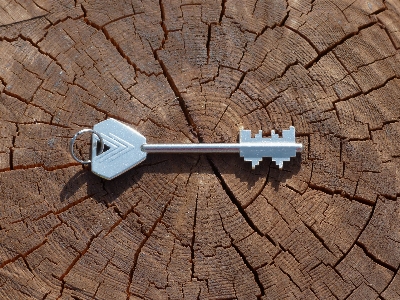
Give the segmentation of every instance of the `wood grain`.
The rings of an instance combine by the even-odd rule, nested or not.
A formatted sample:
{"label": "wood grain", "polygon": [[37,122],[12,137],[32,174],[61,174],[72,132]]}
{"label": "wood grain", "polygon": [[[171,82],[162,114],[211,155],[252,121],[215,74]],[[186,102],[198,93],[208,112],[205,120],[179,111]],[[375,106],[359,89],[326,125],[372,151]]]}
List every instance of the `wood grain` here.
{"label": "wood grain", "polygon": [[[398,0],[203,0],[199,1],[153,0],[96,0],[26,1],[0,1],[0,299],[7,299],[396,299],[400,298],[399,204],[400,184],[400,6]],[[296,126],[297,140],[304,144],[304,152],[279,169],[267,158],[254,170],[237,155],[150,155],[144,163],[112,181],[102,180],[74,161],[67,151],[69,140],[80,128],[89,127],[110,117],[126,122],[146,136],[149,142],[162,143],[236,142],[240,128],[269,132]],[[83,136],[76,149],[81,156],[88,155],[87,136]]]}

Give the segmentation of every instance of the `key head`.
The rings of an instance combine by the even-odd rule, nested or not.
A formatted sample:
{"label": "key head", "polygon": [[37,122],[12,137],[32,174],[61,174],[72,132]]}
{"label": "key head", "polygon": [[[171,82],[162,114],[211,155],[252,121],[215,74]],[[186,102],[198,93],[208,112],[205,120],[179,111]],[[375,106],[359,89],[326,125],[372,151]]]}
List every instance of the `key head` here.
{"label": "key head", "polygon": [[141,146],[146,143],[146,138],[138,132],[130,127],[114,119],[110,118],[97,124],[93,128],[93,130],[100,134],[104,142],[104,151],[98,155],[98,145],[99,139],[96,135],[92,135],[92,145],[91,152],[92,156],[91,163],[91,168],[92,172],[101,177],[110,180],[127,171],[145,160],[147,153],[141,150]]}

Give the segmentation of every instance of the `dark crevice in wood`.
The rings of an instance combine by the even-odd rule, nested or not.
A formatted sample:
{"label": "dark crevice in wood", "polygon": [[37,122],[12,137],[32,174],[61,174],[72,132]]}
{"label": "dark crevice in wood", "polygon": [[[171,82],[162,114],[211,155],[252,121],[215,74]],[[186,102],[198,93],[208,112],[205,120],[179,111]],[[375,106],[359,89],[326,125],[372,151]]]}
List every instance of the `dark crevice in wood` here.
{"label": "dark crevice in wood", "polygon": [[65,276],[69,275],[68,274],[79,260],[89,249],[91,245],[95,238],[96,238],[104,231],[99,231],[99,232],[91,237],[88,242],[85,248],[80,252],[75,249],[78,253],[78,254],[73,260],[64,273],[60,276],[59,280],[64,281]]}
{"label": "dark crevice in wood", "polygon": [[289,4],[288,6],[288,2],[287,1],[287,5],[286,9],[287,11],[286,15],[278,25],[280,27],[285,26],[285,24],[289,17],[290,10],[288,10]]}
{"label": "dark crevice in wood", "polygon": [[228,109],[229,107],[229,103],[225,108],[218,120],[212,130],[215,131],[215,130],[220,123],[224,115]]}
{"label": "dark crevice in wood", "polygon": [[64,224],[64,223],[58,215],[57,217],[60,222],[60,223],[53,227],[49,232],[45,234],[45,237],[47,237],[53,233],[56,229]]}
{"label": "dark crevice in wood", "polygon": [[[84,18],[85,23],[103,33],[106,38],[115,48],[122,58],[124,58],[128,63],[130,65],[134,68],[136,74],[138,72],[145,73],[141,71],[138,68],[123,51],[119,45],[116,42],[109,34],[105,27],[101,27],[87,19],[88,18]],[[145,75],[149,76],[148,74]]]}
{"label": "dark crevice in wood", "polygon": [[117,119],[128,124],[132,124],[136,126],[140,125],[135,123],[132,120],[124,118],[124,114],[120,114],[120,115],[115,114],[115,115],[106,110],[99,108],[93,104],[85,101],[83,101],[81,102],[100,112],[104,114],[105,114],[105,119],[110,118],[110,117],[113,118]]}
{"label": "dark crevice in wood", "polygon": [[317,232],[313,227],[307,224],[308,223],[303,222],[304,225],[313,235],[323,246],[326,250],[334,256],[336,255],[331,251],[329,247],[324,240]]}
{"label": "dark crevice in wood", "polygon": [[[286,13],[285,17],[281,20],[281,22],[274,24],[271,26],[265,25],[263,29],[258,33],[255,32],[256,36],[254,40],[255,43],[259,37],[263,35],[266,31],[267,29],[271,29],[272,30],[276,28],[276,27],[280,27],[284,26],[284,25],[289,17],[289,10],[287,10]],[[286,0],[287,5],[286,9],[288,8],[288,4]]]}
{"label": "dark crevice in wood", "polygon": [[357,240],[355,244],[361,248],[367,256],[377,264],[395,273],[397,270],[398,269],[381,260],[368,251],[367,247],[361,242]]}
{"label": "dark crevice in wood", "polygon": [[33,274],[33,271],[29,265],[25,257],[22,257],[23,260],[25,265],[29,271]]}
{"label": "dark crevice in wood", "polygon": [[252,198],[248,203],[242,206],[243,208],[244,209],[245,209],[253,203],[262,193],[268,183],[271,167],[272,161],[271,161],[268,167],[268,171],[264,182],[262,186],[259,190]]}
{"label": "dark crevice in wood", "polygon": [[[375,210],[376,206],[376,204],[375,203],[372,207],[372,209],[367,219],[367,221],[363,227],[360,231],[358,235],[354,240],[354,242],[348,249],[339,259],[335,264],[335,265],[332,267],[336,269],[336,268],[347,256],[352,249],[353,249],[361,235],[364,231],[368,225],[371,220]],[[377,197],[376,202],[378,198],[379,197]]]}
{"label": "dark crevice in wood", "polygon": [[130,58],[130,57],[126,55],[122,49],[118,44],[110,35],[106,29],[105,27],[101,27],[101,30],[105,36],[107,40],[109,40],[113,45],[121,56],[122,57],[127,61],[129,65],[131,65],[134,69],[136,73],[138,72],[145,75],[149,77],[152,75],[156,75],[154,76],[160,75],[160,73],[147,73],[139,68]]}
{"label": "dark crevice in wood", "polygon": [[[347,99],[346,100],[357,96],[362,94],[362,90],[358,83],[357,82],[353,75],[353,71],[352,73],[348,68],[337,55],[335,51],[330,52],[333,54],[336,59],[340,64],[346,71],[350,77],[351,77],[353,81],[357,86],[359,90],[359,92],[357,92],[352,95],[346,97],[342,99],[341,101],[345,101],[343,99]],[[336,106],[334,106],[336,111]],[[333,101],[336,102],[338,101]],[[338,117],[338,112],[337,115]],[[339,120],[339,117],[338,118]]]}
{"label": "dark crevice in wood", "polygon": [[339,161],[342,162],[343,162],[343,168],[342,177],[344,177],[345,163],[343,160],[343,139],[340,139],[340,143],[339,147],[340,145],[339,154]]}
{"label": "dark crevice in wood", "polygon": [[383,130],[384,126],[390,124],[392,124],[400,122],[400,120],[393,120],[389,121],[384,121],[382,122],[382,126],[378,128],[370,129],[369,130],[370,133],[373,132],[381,130]]}
{"label": "dark crevice in wood", "polygon": [[[165,270],[167,271],[166,278],[166,287],[164,288],[158,288],[157,286],[157,289],[163,289],[165,290],[169,285],[170,287],[169,282],[170,282],[169,279],[170,273],[168,271],[170,265],[172,260],[172,256],[173,256],[175,250],[176,240],[175,234],[172,235],[174,235],[174,239],[172,243],[172,248],[170,252],[169,253],[169,258],[167,264],[166,262]],[[161,223],[165,225],[164,222],[161,222]],[[153,282],[152,284],[154,284]]]}
{"label": "dark crevice in wood", "polygon": [[0,264],[0,269],[9,264],[14,262],[20,258],[25,258],[30,254],[42,246],[46,243],[47,243],[47,238],[40,243],[34,247],[24,253],[18,255],[12,258],[8,259],[4,261]]}
{"label": "dark crevice in wood", "polygon": [[302,192],[301,192],[295,188],[287,184],[285,184],[285,187],[291,190],[300,195],[303,195],[305,192],[306,191]]}
{"label": "dark crevice in wood", "polygon": [[397,47],[395,42],[393,38],[390,33],[386,27],[387,26],[381,26],[385,31],[388,37],[391,42],[393,47],[395,48],[393,49],[399,50],[400,48],[400,47]]}
{"label": "dark crevice in wood", "polygon": [[198,193],[196,196],[195,210],[194,213],[193,229],[193,233],[191,241],[190,250],[191,248],[191,277],[193,280],[194,276],[194,259],[195,257],[194,252],[195,236],[196,222],[197,218],[198,200]]}
{"label": "dark crevice in wood", "polygon": [[[54,124],[50,121],[51,122],[41,121],[35,121],[31,122],[19,122],[15,124],[20,125],[29,125],[40,124],[49,125],[62,128],[71,129],[71,127],[65,125],[54,123]],[[27,104],[30,105],[31,105],[40,109],[40,107],[35,105],[31,103]],[[49,113],[44,109],[42,109],[44,112]]]}
{"label": "dark crevice in wood", "polygon": [[299,65],[299,63],[297,60],[292,63],[288,63],[290,64],[286,65],[284,69],[279,76],[276,77],[272,80],[274,80],[284,77],[289,69],[294,66]]}
{"label": "dark crevice in wood", "polygon": [[324,265],[324,266],[326,265],[322,262],[320,262],[316,264],[315,265],[307,271],[310,273],[314,270],[318,268],[319,266]]}
{"label": "dark crevice in wood", "polygon": [[251,15],[253,15],[253,17],[256,10],[257,6],[259,0],[255,0],[253,7],[253,9]]}
{"label": "dark crevice in wood", "polygon": [[110,228],[105,235],[105,237],[111,233],[123,220],[122,218],[118,220],[116,220],[118,221],[114,223]]}
{"label": "dark crevice in wood", "polygon": [[[359,71],[361,68],[369,66],[381,61],[387,60],[387,59],[396,57],[396,54],[392,54],[394,55],[385,56],[385,57],[374,60],[371,62],[359,65],[356,66],[356,70],[357,71],[351,72],[348,71],[348,73],[360,72]],[[339,57],[334,52],[335,57],[340,61]],[[347,71],[347,69],[345,70]]]}
{"label": "dark crevice in wood", "polygon": [[28,100],[23,98],[19,95],[11,92],[9,90],[8,92],[6,88],[3,88],[5,89],[1,92],[4,93],[6,95],[17,99],[20,100],[20,101],[30,105],[31,104]]}
{"label": "dark crevice in wood", "polygon": [[231,98],[234,93],[240,88],[240,86],[242,83],[247,73],[248,72],[242,72],[242,74],[236,86],[232,91],[230,94],[229,98]]}
{"label": "dark crevice in wood", "polygon": [[316,58],[312,60],[304,66],[307,70],[308,69],[318,62],[319,60],[332,50],[338,46],[344,43],[349,39],[358,34],[362,30],[371,27],[376,24],[376,21],[374,21],[361,26],[360,26],[356,32],[345,35],[341,40],[329,46],[325,49],[321,51],[317,48],[309,38],[298,30],[289,26],[285,25],[285,27],[297,34],[305,40],[316,52],[318,54]]}
{"label": "dark crevice in wood", "polygon": [[43,18],[45,18],[47,14],[43,14],[43,15],[32,17],[31,17],[28,19],[23,20],[14,22],[12,23],[1,25],[0,24],[0,28],[5,27],[9,27],[24,23],[38,19]]}
{"label": "dark crevice in wood", "polygon": [[390,77],[383,83],[382,84],[372,88],[363,93],[363,94],[367,94],[371,92],[379,89],[385,86],[392,80],[397,78],[395,74],[394,76]]}
{"label": "dark crevice in wood", "polygon": [[281,270],[281,272],[285,274],[289,279],[300,291],[302,290],[300,286],[294,281],[291,275],[282,268],[280,266],[276,266]]}
{"label": "dark crevice in wood", "polygon": [[65,281],[63,280],[61,280],[60,294],[59,295],[57,299],[57,300],[61,298],[62,297],[65,285]]}
{"label": "dark crevice in wood", "polygon": [[[351,200],[355,201],[362,204],[372,207],[374,207],[375,203],[375,202],[372,201],[355,195],[352,198],[351,196]],[[359,181],[357,181],[356,188],[355,187],[355,192],[357,192],[358,184]]]}
{"label": "dark crevice in wood", "polygon": [[125,15],[114,19],[102,25],[101,28],[103,28],[108,25],[123,19],[136,15],[137,14],[133,13],[131,14]]}
{"label": "dark crevice in wood", "polygon": [[[19,95],[6,90],[6,88],[5,88],[0,92],[2,93],[10,97],[11,97],[15,98],[24,103],[28,105],[34,106],[34,107],[38,108],[46,113],[48,113],[53,118],[52,114],[48,111],[40,106],[35,104],[31,102],[33,97],[29,99],[25,99],[23,98]],[[53,123],[39,122],[35,121],[34,123],[20,122],[18,123],[21,124],[35,124],[42,123],[51,125],[58,126],[66,128],[70,128],[70,127],[58,124],[51,124]],[[0,82],[5,86],[3,87],[7,87],[7,83],[4,80],[4,79],[0,77]],[[11,119],[10,122],[13,122]],[[36,89],[35,94],[37,91]]]}
{"label": "dark crevice in wood", "polygon": [[376,15],[384,11],[388,10],[387,6],[386,8],[385,0],[382,0],[382,4],[385,6],[381,8],[370,14],[369,13],[370,18],[372,15],[372,17],[376,17]]}
{"label": "dark crevice in wood", "polygon": [[114,211],[122,220],[123,216],[123,215],[121,211],[115,206],[114,207]]}
{"label": "dark crevice in wood", "polygon": [[[386,286],[382,291],[380,294],[381,295],[387,290],[394,280],[400,269],[400,265],[395,272],[393,274],[391,279]],[[380,296],[379,299],[382,299]]]}
{"label": "dark crevice in wood", "polygon": [[[286,28],[292,31],[301,37],[315,50],[317,54],[319,54],[314,60],[312,60],[307,64],[304,67],[307,69],[313,65],[315,63],[324,55],[322,51],[321,54],[320,52],[317,48],[308,37],[300,32],[300,31],[293,28],[287,25],[285,25]],[[327,52],[329,52],[328,50]]]}
{"label": "dark crevice in wood", "polygon": [[[13,151],[14,153],[13,147],[10,147],[9,150],[10,154],[9,152],[9,160],[10,170],[14,170],[13,161]],[[15,137],[13,137],[13,145],[15,141]]]}
{"label": "dark crevice in wood", "polygon": [[269,264],[270,265],[274,264],[275,259],[283,252],[286,250],[282,249],[281,245],[279,245],[279,249],[277,253],[271,258],[271,262],[270,263],[266,263],[260,266],[259,268],[263,268],[262,267]]}
{"label": "dark crevice in wood", "polygon": [[[31,219],[30,217],[30,220],[34,222],[40,219],[44,218],[49,215],[54,213],[51,210],[43,214],[36,218]],[[39,196],[41,194],[39,184],[37,183],[38,191]]]}
{"label": "dark crevice in wood", "polygon": [[77,205],[88,199],[92,198],[94,195],[95,194],[91,194],[83,197],[72,202],[60,209],[56,211],[55,212],[51,211],[54,215],[58,215],[68,210],[72,207]]}
{"label": "dark crevice in wood", "polygon": [[84,15],[83,16],[86,20],[87,17],[87,11],[83,5],[82,3],[81,5],[81,10],[82,10]]}
{"label": "dark crevice in wood", "polygon": [[262,233],[256,226],[251,219],[247,214],[245,210],[241,205],[239,201],[236,198],[233,193],[229,188],[222,176],[219,172],[217,168],[210,158],[206,156],[209,163],[215,175],[218,179],[222,187],[227,195],[230,199],[233,204],[235,205],[239,212],[243,217],[246,221],[247,224],[251,227],[253,231],[257,232],[260,236],[264,236],[275,246],[277,246],[274,240],[267,234]]}
{"label": "dark crevice in wood", "polygon": [[167,70],[167,69],[162,60],[160,60],[158,56],[157,51],[155,51],[155,54],[156,58],[160,65],[163,71],[164,75],[168,82],[171,88],[175,95],[175,99],[178,100],[179,104],[188,124],[192,129],[192,133],[196,136],[199,142],[202,143],[203,139],[196,125],[193,120],[193,119],[185,102],[179,90],[175,84],[172,77]]}
{"label": "dark crevice in wood", "polygon": [[223,17],[225,13],[226,5],[227,0],[221,0],[221,10],[219,20],[219,24],[221,24]]}
{"label": "dark crevice in wood", "polygon": [[167,41],[168,37],[168,31],[165,24],[165,10],[163,5],[162,0],[159,0],[159,4],[161,17],[161,26],[163,30],[164,34],[164,39],[163,37],[162,43],[160,49],[163,49],[166,41]]}
{"label": "dark crevice in wood", "polygon": [[[93,296],[93,299],[97,299],[96,296],[101,285],[104,281],[103,279],[103,281],[99,283],[97,287]],[[106,266],[108,264],[107,262]]]}
{"label": "dark crevice in wood", "polygon": [[[135,211],[134,211],[137,206],[141,201],[137,201],[129,210],[127,210],[125,214],[121,214],[123,213],[115,206],[113,208],[114,212],[121,218],[115,222],[110,228],[104,236],[105,237],[113,231],[121,222],[127,218],[127,216],[133,213],[137,215]],[[102,180],[103,182],[105,181],[103,180]],[[106,192],[108,193],[107,190]]]}
{"label": "dark crevice in wood", "polygon": [[[33,3],[39,8],[47,12],[48,14],[49,12],[49,11],[43,7],[44,6],[39,4],[38,5],[37,0],[32,0]],[[23,7],[22,4],[21,6]]]}
{"label": "dark crevice in wood", "polygon": [[102,32],[108,41],[110,41],[112,45],[113,45],[120,55],[122,57],[128,62],[128,64],[132,66],[135,71],[136,75],[136,77],[138,72],[147,76],[156,75],[156,76],[161,74],[155,73],[147,73],[139,68],[125,53],[115,40],[111,37],[105,26],[111,23],[130,16],[135,15],[133,14],[124,16],[117,19],[111,21],[102,26],[99,26],[91,21],[86,17],[87,14],[85,9],[82,4],[82,9],[84,12],[84,19],[85,23],[94,28]]}
{"label": "dark crevice in wood", "polygon": [[[369,137],[361,138],[349,138],[345,140],[349,142],[356,141],[367,141],[371,140],[370,135]],[[371,171],[371,173],[381,173],[378,171]]]}
{"label": "dark crevice in wood", "polygon": [[[237,89],[244,93],[246,96],[253,100],[255,100],[259,102],[261,106],[248,113],[250,113],[257,110],[261,110],[264,109],[268,115],[269,119],[272,119],[268,110],[267,107],[276,100],[280,98],[286,89],[282,91],[278,95],[274,97],[266,103],[261,100],[258,98],[255,99],[245,91],[239,87],[239,84]],[[276,76],[267,82],[265,83],[268,83],[281,78],[285,76],[287,72],[290,68],[299,64],[300,63],[296,60],[295,62],[291,63],[288,64],[281,73],[277,76]],[[262,63],[257,67],[248,71],[254,71],[261,67],[268,54],[269,53],[267,53],[264,58]],[[245,76],[248,72],[244,72]],[[244,76],[243,77],[244,80]]]}
{"label": "dark crevice in wood", "polygon": [[[38,52],[48,57],[61,68],[61,70],[67,73],[60,63],[59,63],[57,59],[49,53],[43,51],[37,44],[38,43],[33,42],[33,40],[20,34],[19,36],[18,34],[18,38],[25,41],[29,43],[35,48],[36,48]],[[36,76],[38,75],[36,74],[35,74]]]}
{"label": "dark crevice in wood", "polygon": [[37,44],[41,42],[47,35],[49,31],[48,30],[48,29],[66,21],[69,19],[73,20],[77,20],[84,17],[84,14],[81,15],[75,18],[73,18],[69,16],[66,17],[58,20],[54,22],[51,22],[48,18],[44,18],[48,21],[49,24],[43,28],[43,29],[47,31],[44,34],[37,42]]}
{"label": "dark crevice in wood", "polygon": [[142,250],[142,249],[150,237],[157,226],[161,221],[162,220],[167,209],[171,202],[174,197],[173,194],[172,194],[170,199],[168,201],[164,206],[160,216],[157,218],[153,225],[145,236],[144,238],[139,245],[137,250],[134,255],[132,267],[129,273],[129,279],[128,284],[126,289],[126,293],[127,295],[126,300],[129,300],[131,295],[130,288],[133,279],[133,275],[136,268],[139,256]]}
{"label": "dark crevice in wood", "polygon": [[344,198],[348,199],[352,201],[353,200],[369,206],[373,206],[374,204],[374,202],[372,202],[366,199],[358,197],[355,197],[346,193],[342,190],[336,190],[332,191],[331,189],[325,187],[319,186],[310,182],[309,184],[308,182],[308,187],[314,190],[322,191],[323,192],[330,195],[339,195]]}
{"label": "dark crevice in wood", "polygon": [[45,166],[43,163],[31,164],[25,165],[21,165],[15,166],[13,162],[13,169],[11,170],[24,170],[38,168],[38,167],[42,168],[46,171],[51,171],[58,170],[71,167],[74,166],[78,166],[82,164],[75,162],[73,163],[69,163],[52,167]]}
{"label": "dark crevice in wood", "polygon": [[[0,36],[0,41],[6,41],[10,43],[14,42],[18,40],[19,36],[14,37],[16,38],[1,37]],[[1,25],[0,27],[1,29]]]}
{"label": "dark crevice in wood", "polygon": [[208,32],[206,45],[207,53],[207,64],[209,64],[210,52],[210,47],[211,35],[211,31],[212,27],[211,29],[212,24],[209,24],[208,27]]}
{"label": "dark crevice in wood", "polygon": [[261,299],[262,296],[265,296],[265,289],[259,278],[257,271],[253,268],[249,262],[246,257],[235,244],[233,239],[230,234],[229,234],[225,228],[221,214],[219,212],[219,216],[221,221],[222,227],[225,232],[230,238],[232,247],[233,247],[242,259],[247,268],[253,273],[254,279],[257,284],[259,288],[261,293],[260,295],[256,295],[257,297],[257,299]]}

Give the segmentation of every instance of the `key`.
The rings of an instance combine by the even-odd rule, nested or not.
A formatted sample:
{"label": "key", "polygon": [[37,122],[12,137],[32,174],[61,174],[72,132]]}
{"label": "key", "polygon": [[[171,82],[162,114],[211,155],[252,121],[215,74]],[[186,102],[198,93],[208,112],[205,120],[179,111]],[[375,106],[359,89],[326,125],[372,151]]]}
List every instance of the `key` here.
{"label": "key", "polygon": [[[84,129],[75,134],[71,140],[69,149],[72,156],[75,160],[83,164],[91,164],[91,171],[97,175],[108,180],[112,179],[125,172],[144,161],[148,153],[239,153],[244,160],[251,162],[253,170],[264,157],[270,157],[282,170],[284,161],[290,161],[290,158],[295,156],[297,152],[301,152],[303,147],[302,143],[296,143],[295,136],[295,129],[292,125],[288,130],[282,130],[282,138],[272,130],[270,138],[263,138],[261,129],[253,138],[250,130],[240,130],[239,137],[239,143],[214,143],[208,144],[204,143],[182,144],[146,144],[146,138],[137,131],[129,126],[112,118],[106,120],[94,125],[93,129]],[[73,149],[76,138],[86,132],[92,132],[91,160],[84,161],[75,156]]]}

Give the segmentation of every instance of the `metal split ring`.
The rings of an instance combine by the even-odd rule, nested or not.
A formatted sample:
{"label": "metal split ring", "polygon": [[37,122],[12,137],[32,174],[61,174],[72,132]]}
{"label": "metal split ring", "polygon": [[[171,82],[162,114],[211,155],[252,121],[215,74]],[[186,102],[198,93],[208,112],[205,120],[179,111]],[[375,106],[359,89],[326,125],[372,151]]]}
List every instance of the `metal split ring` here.
{"label": "metal split ring", "polygon": [[97,132],[91,129],[82,129],[74,135],[70,142],[69,149],[70,153],[74,159],[78,162],[82,164],[90,164],[91,162],[91,160],[87,160],[85,161],[78,158],[74,153],[74,144],[77,138],[84,133],[90,132],[90,133],[94,134],[99,138],[100,142],[100,153],[102,153],[104,149],[104,141],[101,135]]}

